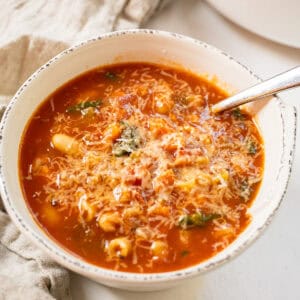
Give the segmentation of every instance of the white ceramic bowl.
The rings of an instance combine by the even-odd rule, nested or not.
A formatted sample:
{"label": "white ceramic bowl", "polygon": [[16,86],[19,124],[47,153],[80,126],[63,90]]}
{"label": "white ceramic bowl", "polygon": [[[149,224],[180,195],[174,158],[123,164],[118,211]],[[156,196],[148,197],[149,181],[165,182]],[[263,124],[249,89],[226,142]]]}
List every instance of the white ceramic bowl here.
{"label": "white ceramic bowl", "polygon": [[262,231],[269,223],[284,195],[290,174],[295,140],[295,112],[293,108],[287,107],[278,98],[262,103],[257,107],[248,106],[249,110],[254,114],[265,143],[265,168],[263,181],[256,199],[250,209],[253,219],[250,225],[231,245],[215,256],[197,265],[181,270],[164,273],[142,274],[120,272],[104,269],[85,262],[62,248],[42,231],[32,218],[24,200],[18,178],[18,151],[20,140],[26,124],[37,107],[48,95],[68,80],[87,70],[103,65],[119,62],[152,62],[176,66],[180,65],[194,72],[213,79],[217,84],[232,90],[240,90],[256,83],[260,80],[249,70],[224,53],[202,42],[176,34],[151,30],[131,30],[111,33],[82,43],[66,50],[51,60],[34,73],[22,86],[12,100],[6,110],[1,123],[0,169],[1,181],[1,191],[6,209],[20,230],[41,248],[62,265],[74,271],[106,285],[131,290],[155,290],[173,286],[184,279],[192,277],[214,268],[229,260],[244,250]]}

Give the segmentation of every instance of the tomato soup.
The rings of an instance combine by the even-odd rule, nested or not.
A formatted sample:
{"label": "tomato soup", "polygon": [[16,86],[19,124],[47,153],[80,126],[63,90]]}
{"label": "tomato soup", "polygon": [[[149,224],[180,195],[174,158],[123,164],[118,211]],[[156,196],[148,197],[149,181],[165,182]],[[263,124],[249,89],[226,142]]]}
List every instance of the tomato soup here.
{"label": "tomato soup", "polygon": [[35,220],[49,236],[66,249],[86,261],[102,267],[121,271],[145,273],[173,271],[197,264],[211,257],[229,245],[245,228],[252,220],[247,211],[258,190],[263,173],[264,153],[262,140],[257,127],[251,116],[242,110],[236,109],[215,115],[210,112],[211,105],[225,98],[227,94],[209,82],[188,71],[158,65],[142,63],[130,63],[102,67],[85,73],[67,83],[48,97],[32,116],[24,133],[19,155],[20,179],[25,198]]}

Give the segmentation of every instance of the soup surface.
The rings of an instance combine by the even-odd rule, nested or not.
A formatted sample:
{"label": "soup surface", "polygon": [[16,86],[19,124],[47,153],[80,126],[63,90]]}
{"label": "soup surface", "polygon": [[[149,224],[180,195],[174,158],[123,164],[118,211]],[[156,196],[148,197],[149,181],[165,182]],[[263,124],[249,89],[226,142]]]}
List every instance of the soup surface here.
{"label": "soup surface", "polygon": [[141,63],[132,63],[109,66],[90,71],[69,82],[49,96],[33,115],[24,133],[20,151],[20,179],[25,197],[36,221],[48,234],[67,249],[88,262],[107,268],[132,272],[162,272],[180,269],[196,264],[214,255],[230,244],[244,229],[251,220],[247,210],[257,191],[262,177],[264,152],[261,138],[253,120],[247,113],[237,109],[217,115],[210,114],[210,106],[227,95],[211,83],[187,71],[156,65]]}

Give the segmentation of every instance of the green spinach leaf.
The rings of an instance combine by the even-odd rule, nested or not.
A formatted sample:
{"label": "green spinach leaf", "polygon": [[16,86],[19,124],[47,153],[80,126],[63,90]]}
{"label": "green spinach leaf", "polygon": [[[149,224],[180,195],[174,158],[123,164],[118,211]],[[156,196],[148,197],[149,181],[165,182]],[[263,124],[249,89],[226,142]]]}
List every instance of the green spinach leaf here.
{"label": "green spinach leaf", "polygon": [[201,227],[205,226],[208,222],[216,218],[218,218],[221,216],[218,214],[212,213],[208,214],[201,212],[196,212],[198,213],[182,215],[179,219],[179,220],[178,224],[181,228],[186,229],[194,227]]}
{"label": "green spinach leaf", "polygon": [[116,81],[120,79],[120,77],[115,73],[111,71],[107,71],[104,75],[105,78],[110,80],[112,81]]}
{"label": "green spinach leaf", "polygon": [[231,111],[231,113],[235,120],[241,120],[241,121],[245,120],[245,116],[242,112],[239,107],[236,108]]}
{"label": "green spinach leaf", "polygon": [[69,106],[66,110],[67,113],[71,113],[80,112],[83,110],[92,107],[90,108],[95,108],[101,105],[102,103],[102,101],[100,100],[94,100],[96,101],[91,101],[81,102],[72,106]]}
{"label": "green spinach leaf", "polygon": [[253,155],[255,155],[257,152],[258,151],[256,143],[252,141],[250,141],[248,145],[248,154]]}

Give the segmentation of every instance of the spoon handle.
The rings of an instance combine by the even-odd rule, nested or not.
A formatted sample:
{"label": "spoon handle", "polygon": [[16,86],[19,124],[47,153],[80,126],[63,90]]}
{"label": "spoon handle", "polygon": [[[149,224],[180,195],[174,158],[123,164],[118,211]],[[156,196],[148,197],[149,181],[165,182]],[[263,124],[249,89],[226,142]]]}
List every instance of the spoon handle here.
{"label": "spoon handle", "polygon": [[216,113],[220,112],[224,110],[230,109],[240,105],[254,101],[266,96],[272,95],[280,91],[295,87],[300,86],[300,66],[299,66],[278,75],[240,92],[212,106],[212,112]]}

